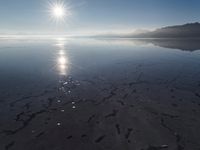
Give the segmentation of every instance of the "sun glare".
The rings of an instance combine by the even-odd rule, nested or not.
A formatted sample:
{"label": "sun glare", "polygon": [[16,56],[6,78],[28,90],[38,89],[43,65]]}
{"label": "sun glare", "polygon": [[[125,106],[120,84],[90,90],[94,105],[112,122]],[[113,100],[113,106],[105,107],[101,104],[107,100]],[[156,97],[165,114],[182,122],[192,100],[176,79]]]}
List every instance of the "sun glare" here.
{"label": "sun glare", "polygon": [[53,13],[54,17],[59,18],[63,18],[64,17],[65,13],[64,7],[60,5],[59,7],[59,5],[55,5],[53,9]]}
{"label": "sun glare", "polygon": [[53,3],[49,3],[50,7],[50,11],[49,9],[51,16],[51,18],[56,21],[63,21],[67,19],[67,16],[68,18],[71,14],[71,11],[69,6],[65,3],[63,2],[65,1],[54,1]]}
{"label": "sun glare", "polygon": [[64,15],[65,14],[64,9],[62,6],[55,6],[53,9],[53,13],[56,18],[62,18]]}

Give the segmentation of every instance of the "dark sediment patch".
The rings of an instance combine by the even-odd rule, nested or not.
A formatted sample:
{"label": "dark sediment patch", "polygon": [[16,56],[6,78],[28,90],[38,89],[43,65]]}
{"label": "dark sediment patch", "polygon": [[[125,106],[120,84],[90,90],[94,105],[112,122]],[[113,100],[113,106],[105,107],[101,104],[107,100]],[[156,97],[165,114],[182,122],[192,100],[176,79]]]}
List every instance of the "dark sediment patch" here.
{"label": "dark sediment patch", "polygon": [[10,148],[14,146],[15,142],[13,141],[11,142],[5,146],[5,150],[9,150]]}
{"label": "dark sediment patch", "polygon": [[74,136],[71,135],[66,138],[69,139],[70,139]]}
{"label": "dark sediment patch", "polygon": [[118,111],[119,110],[114,109],[113,112],[105,116],[105,118],[114,117],[117,115]]}
{"label": "dark sediment patch", "polygon": [[117,133],[120,134],[121,132],[120,133],[120,128],[119,124],[116,124],[115,126],[117,130]]}
{"label": "dark sediment patch", "polygon": [[107,135],[103,135],[99,137],[94,141],[97,143],[101,142],[106,136]]}
{"label": "dark sediment patch", "polygon": [[133,130],[132,128],[128,128],[127,131],[126,135],[125,133],[125,138],[128,139],[130,137],[131,133]]}
{"label": "dark sediment patch", "polygon": [[45,134],[45,132],[40,132],[37,136],[36,134],[36,138],[38,138]]}

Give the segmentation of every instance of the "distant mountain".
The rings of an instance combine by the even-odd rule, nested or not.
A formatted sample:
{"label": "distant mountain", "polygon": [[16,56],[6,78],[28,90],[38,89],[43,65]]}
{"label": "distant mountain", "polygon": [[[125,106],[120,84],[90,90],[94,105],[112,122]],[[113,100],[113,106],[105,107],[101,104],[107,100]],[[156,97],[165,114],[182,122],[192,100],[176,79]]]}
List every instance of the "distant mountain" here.
{"label": "distant mountain", "polygon": [[137,32],[125,34],[117,34],[117,33],[97,35],[91,37],[106,38],[200,38],[200,23],[196,22],[197,23],[192,23],[181,25],[174,26],[170,26],[154,30],[155,31],[148,31],[142,30],[142,32]]}
{"label": "distant mountain", "polygon": [[128,37],[145,38],[200,38],[200,23],[196,22],[196,23],[185,24],[183,25],[172,26],[161,28],[151,32],[148,32],[140,34],[130,36]]}

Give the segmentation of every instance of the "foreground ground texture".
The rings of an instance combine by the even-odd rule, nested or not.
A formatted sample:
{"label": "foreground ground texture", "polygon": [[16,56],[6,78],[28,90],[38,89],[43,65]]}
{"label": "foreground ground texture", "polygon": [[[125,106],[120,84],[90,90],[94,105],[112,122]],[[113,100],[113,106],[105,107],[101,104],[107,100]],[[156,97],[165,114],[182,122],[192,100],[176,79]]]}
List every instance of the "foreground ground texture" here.
{"label": "foreground ground texture", "polygon": [[[164,49],[152,46],[142,48],[151,50],[153,54],[145,55],[146,51],[132,51],[122,46],[116,49],[125,52],[116,55],[112,48],[109,53],[102,52],[95,57],[97,54],[91,51],[81,59],[82,61],[75,62],[76,58],[80,57],[69,51],[72,57],[71,66],[71,72],[59,75],[52,80],[47,77],[51,72],[45,73],[43,72],[38,75],[21,71],[19,79],[21,85],[10,76],[5,73],[6,69],[2,69],[5,80],[8,78],[13,82],[1,81],[5,88],[1,87],[0,112],[0,150],[90,150],[196,150],[200,150],[200,80],[199,76],[200,68],[200,52],[184,52],[177,50]],[[39,71],[29,64],[27,68],[34,72]],[[162,52],[158,56],[156,52],[150,49],[155,49]],[[81,49],[73,45],[68,48]],[[98,45],[94,48],[106,48]],[[91,47],[87,46],[88,49],[93,49]],[[45,66],[36,66],[40,68]],[[133,46],[129,49],[134,49]],[[78,53],[85,53],[81,51]]]}

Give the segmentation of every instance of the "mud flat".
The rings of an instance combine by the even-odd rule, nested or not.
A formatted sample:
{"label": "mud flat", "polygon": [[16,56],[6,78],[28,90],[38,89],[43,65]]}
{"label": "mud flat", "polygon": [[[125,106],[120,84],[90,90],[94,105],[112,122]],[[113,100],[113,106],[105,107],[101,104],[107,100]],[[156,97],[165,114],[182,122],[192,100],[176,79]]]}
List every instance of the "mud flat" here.
{"label": "mud flat", "polygon": [[199,142],[200,136],[200,80],[199,76],[200,70],[200,53],[198,50],[193,52],[159,47],[146,43],[141,43],[137,41],[95,40],[91,39],[77,40],[73,39],[57,40],[45,40],[41,41],[33,40],[12,40],[6,40],[0,48],[0,66],[1,70],[0,83],[0,149],[4,150],[63,150],[67,149],[80,150],[195,150],[199,150],[200,146]]}

